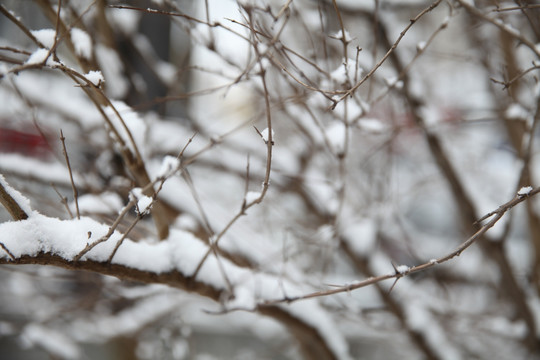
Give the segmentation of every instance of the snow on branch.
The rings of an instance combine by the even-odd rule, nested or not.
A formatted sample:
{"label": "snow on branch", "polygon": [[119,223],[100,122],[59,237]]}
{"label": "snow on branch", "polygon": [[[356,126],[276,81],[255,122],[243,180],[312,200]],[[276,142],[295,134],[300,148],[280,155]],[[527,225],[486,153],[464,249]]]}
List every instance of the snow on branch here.
{"label": "snow on branch", "polygon": [[28,218],[28,216],[31,212],[30,203],[28,199],[24,197],[21,193],[9,186],[4,177],[0,174],[0,202],[6,209],[10,214],[14,220],[23,220]]}
{"label": "snow on branch", "polygon": [[263,304],[276,304],[285,302],[288,303],[309,299],[332,295],[345,292],[349,292],[372,285],[390,279],[398,279],[439,265],[459,256],[468,248],[478,240],[491,228],[511,209],[522,202],[528,199],[529,196],[533,196],[540,193],[540,187],[527,189],[528,193],[526,197],[518,193],[513,199],[502,205],[497,209],[487,214],[478,220],[479,223],[491,217],[490,221],[481,226],[473,235],[463,242],[453,251],[438,258],[433,258],[426,262],[413,266],[401,265],[397,265],[392,264],[394,272],[384,275],[376,276],[340,287],[335,287],[332,289],[315,292],[294,297],[289,297],[282,299],[267,300]]}
{"label": "snow on branch", "polygon": [[[190,233],[177,230],[173,231],[167,240],[155,244],[137,243],[127,239],[117,252],[112,262],[108,262],[109,254],[113,251],[114,241],[122,235],[114,232],[109,241],[103,242],[89,251],[79,260],[74,260],[81,249],[87,245],[91,238],[103,236],[108,230],[106,226],[86,217],[70,220],[61,220],[36,214],[26,220],[0,224],[0,242],[4,250],[9,249],[9,253],[0,254],[0,264],[27,264],[50,265],[73,270],[84,270],[116,277],[120,279],[145,283],[162,284],[192,292],[219,302],[223,301],[224,297],[242,298],[241,294],[255,294],[254,289],[262,285],[267,297],[271,296],[282,280],[272,277],[257,277],[265,283],[250,282],[247,291],[242,284],[246,284],[245,279],[252,276],[251,269],[243,269],[226,260],[221,259],[221,266],[225,266],[224,270],[220,269],[216,257],[207,257],[196,278],[192,276],[199,263],[198,259],[204,257],[209,247]],[[258,305],[251,300],[246,303],[256,307],[243,309],[259,312],[287,323],[293,323],[312,333],[311,326],[319,329],[320,335],[313,333],[316,337],[320,336],[334,338],[328,342],[333,349],[326,348],[327,341],[321,341],[317,348],[331,358],[336,354],[346,354],[347,344],[332,330],[331,321],[314,322],[313,314],[322,311],[315,305],[310,306],[311,310],[307,314],[304,306],[287,310],[265,304]],[[227,294],[227,287],[222,276],[222,270],[232,277],[236,283],[235,294]],[[232,301],[235,306],[245,306],[246,301]]]}

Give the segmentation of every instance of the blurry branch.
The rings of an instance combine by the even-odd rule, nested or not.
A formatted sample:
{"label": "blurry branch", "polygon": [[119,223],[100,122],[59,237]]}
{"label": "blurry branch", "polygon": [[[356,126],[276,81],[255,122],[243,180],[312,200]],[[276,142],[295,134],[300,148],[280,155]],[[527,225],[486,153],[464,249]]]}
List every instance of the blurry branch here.
{"label": "blurry branch", "polygon": [[[518,182],[517,187],[525,186],[534,181],[531,161],[533,157],[535,135],[540,124],[540,95],[537,94],[536,109],[534,116],[532,125],[527,127],[526,131],[522,137],[521,148],[521,157],[523,161],[522,168]],[[540,217],[532,202],[527,202],[527,212],[531,245],[533,246],[535,253],[533,279],[538,294],[540,294],[540,287],[538,279],[540,279]]]}
{"label": "blurry branch", "polygon": [[7,9],[5,8],[3,4],[0,4],[0,12],[5,16],[18,27],[23,31],[23,33],[39,47],[41,48],[45,48],[45,47],[31,32],[22,22]]}
{"label": "blurry branch", "polygon": [[421,47],[417,46],[417,51],[414,57],[410,60],[408,64],[403,67],[393,83],[392,83],[376,98],[372,102],[373,105],[378,102],[383,98],[393,89],[399,84],[399,81],[403,79],[408,73],[418,58],[420,58],[425,52],[429,46],[435,39],[439,33],[448,27],[449,17],[442,22],[430,36],[426,42]]}
{"label": "blurry branch", "polygon": [[49,1],[50,0],[34,0],[41,8],[43,13],[56,28],[55,43],[51,50],[54,52],[61,41],[65,40],[66,45],[70,52],[77,60],[83,71],[86,73],[97,68],[94,60],[86,58],[77,52],[73,43],[70,32],[74,25],[80,22],[83,16],[88,13],[95,4],[97,0],[90,3],[87,7],[75,21],[75,23],[71,25],[66,25],[63,20],[63,18],[60,14],[62,7],[62,2],[59,0],[56,11]]}
{"label": "blurry branch", "polygon": [[397,279],[428,269],[446,262],[462,254],[468,248],[481,238],[491,228],[511,209],[522,202],[527,200],[540,192],[540,187],[536,187],[525,195],[517,195],[511,200],[480,218],[477,222],[481,222],[490,218],[492,218],[478,229],[474,234],[461,244],[453,251],[438,258],[432,259],[424,263],[415,266],[409,267],[405,270],[400,271],[396,270],[393,273],[369,278],[365,280],[344,286],[327,290],[319,291],[303,295],[272,300],[264,300],[260,304],[269,305],[283,303],[287,303],[314,298],[332,295],[340,293],[348,292],[378,283],[390,279]]}
{"label": "blurry branch", "polygon": [[[540,114],[540,102],[536,95],[536,112],[531,124],[529,119],[510,119],[503,113],[511,103],[520,103],[520,95],[531,92],[524,88],[525,81],[519,81],[531,71],[538,69],[538,63],[534,60],[532,66],[525,70],[518,69],[519,59],[515,47],[523,44],[530,48],[538,58],[540,54],[539,46],[532,46],[535,41],[528,40],[525,35],[534,38],[534,34],[538,35],[538,26],[533,25],[538,16],[529,17],[529,11],[522,10],[523,14],[528,17],[531,32],[523,31],[527,22],[521,21],[521,30],[517,30],[510,25],[506,25],[498,18],[492,18],[480,10],[460,1],[467,10],[474,25],[484,22],[491,23],[499,29],[500,37],[500,42],[506,75],[504,81],[491,79],[493,84],[501,84],[509,97],[503,98],[496,96],[501,94],[492,86],[492,91],[495,102],[499,104],[502,120],[505,126],[508,138],[517,155],[523,162],[516,189],[535,183],[533,176],[531,158],[533,154],[534,133],[538,125]],[[534,260],[532,267],[530,284],[536,289],[536,293],[540,295],[540,287],[538,279],[540,279],[540,218],[531,201],[527,206],[526,214],[529,233],[529,239],[531,246],[534,250]],[[529,328],[528,345],[532,348],[536,339],[534,332],[537,326],[534,321],[526,301],[519,298],[515,300],[517,310],[525,320]],[[499,72],[498,64],[492,64],[489,60],[490,48],[484,48],[483,55],[483,63],[486,69]],[[483,38],[479,38],[476,32],[471,32],[471,37],[482,47]],[[513,294],[512,298],[518,295],[517,289],[511,289],[505,293]],[[503,274],[503,276],[510,280],[510,274]],[[499,254],[502,258],[502,250],[496,250]],[[508,265],[508,272],[512,271]]]}
{"label": "blurry branch", "polygon": [[[248,25],[233,19],[229,19],[232,23],[240,25],[245,27],[255,34],[271,40],[270,42],[277,52],[282,52],[284,55],[289,53],[300,59],[314,68],[318,73],[328,77],[330,76],[328,72],[324,71],[318,64],[285,45],[278,39],[267,34],[258,29],[254,29]],[[343,94],[344,90],[322,89],[317,85],[311,85],[302,80],[292,72],[290,68],[286,66],[278,59],[276,55],[269,51],[267,51],[265,55],[274,64],[284,72],[297,83],[308,90],[320,93],[322,95],[329,100],[332,101],[331,95]],[[301,74],[307,81],[311,82],[306,77],[305,73],[302,70]],[[289,56],[285,56],[293,66],[295,66]],[[254,42],[252,46],[257,46]]]}
{"label": "blurry branch", "polygon": [[60,132],[60,138],[62,145],[63,153],[68,170],[71,184],[73,192],[75,207],[76,205],[76,211],[77,219],[80,219],[80,215],[78,199],[78,192],[73,179],[73,175],[65,143],[65,138],[63,133],[61,129]]}
{"label": "blurry branch", "polygon": [[536,4],[531,4],[519,6],[502,8],[499,7],[499,4],[497,4],[495,9],[491,10],[494,12],[498,12],[513,11],[520,10],[535,9],[539,9],[540,7],[540,5]]}
{"label": "blurry branch", "polygon": [[[405,72],[404,80],[403,94],[409,105],[416,124],[422,130],[432,156],[451,189],[452,194],[458,207],[462,225],[468,234],[473,234],[475,241],[477,236],[485,236],[482,226],[479,231],[476,222],[477,214],[474,203],[468,194],[460,176],[443,147],[440,138],[427,128],[421,110],[424,105],[424,99],[413,95],[408,74]],[[531,309],[526,300],[524,292],[517,281],[507,255],[501,243],[494,241],[482,241],[480,244],[483,250],[484,255],[497,265],[501,274],[500,283],[505,295],[512,301],[515,310],[527,325],[526,342],[530,348],[535,347],[536,337],[536,326]],[[397,54],[393,52],[393,63],[398,73],[402,72],[403,66],[401,60]],[[389,44],[386,31],[382,28],[385,40]],[[470,11],[479,11],[475,9]]]}
{"label": "blurry branch", "polygon": [[351,40],[347,38],[346,32],[341,14],[337,4],[336,0],[332,0],[332,2],[339,24],[341,32],[341,37],[338,39],[342,42],[343,50],[343,54],[345,63],[348,63],[349,60],[348,55],[348,46],[350,41]]}
{"label": "blurry branch", "polygon": [[506,81],[500,80],[494,79],[496,78],[491,78],[491,80],[495,83],[503,85],[503,89],[505,89],[505,90],[509,88],[517,81],[530,72],[536,70],[540,69],[540,65],[533,65],[533,66],[526,69],[522,71],[516,75],[511,79]]}
{"label": "blurry branch", "polygon": [[368,73],[357,83],[350,89],[340,98],[336,102],[335,100],[331,107],[332,111],[337,105],[337,104],[353,94],[359,87],[375,73],[390,56],[394,51],[397,47],[405,35],[420,18],[424,15],[430,12],[434,9],[440,4],[442,0],[437,0],[418,14],[417,16],[410,20],[410,22],[404,30],[402,30],[397,40],[391,46],[386,53]]}
{"label": "blurry branch", "polygon": [[499,19],[492,18],[488,16],[476,7],[470,4],[464,0],[456,0],[460,5],[473,15],[483,20],[492,24],[510,36],[516,39],[521,43],[525,45],[539,57],[540,57],[540,50],[534,43],[524,36],[522,34],[503,22]]}
{"label": "blurry branch", "polygon": [[6,209],[10,214],[14,220],[24,220],[28,218],[28,214],[24,211],[13,197],[9,193],[4,186],[5,185],[5,181],[2,175],[0,175],[0,202]]}

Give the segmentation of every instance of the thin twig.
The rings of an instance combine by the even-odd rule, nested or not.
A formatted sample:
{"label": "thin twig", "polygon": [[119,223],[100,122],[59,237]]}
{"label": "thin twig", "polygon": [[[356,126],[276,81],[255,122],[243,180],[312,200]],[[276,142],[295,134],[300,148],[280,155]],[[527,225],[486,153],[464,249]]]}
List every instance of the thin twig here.
{"label": "thin twig", "polygon": [[80,213],[78,201],[78,192],[74,182],[72,170],[66,148],[65,142],[65,138],[61,129],[60,131],[60,138],[62,145],[63,150],[63,154],[65,159],[68,170],[73,193],[76,210],[77,219],[80,219]]}
{"label": "thin twig", "polygon": [[418,14],[415,18],[411,19],[409,24],[407,26],[400,34],[398,38],[383,57],[379,61],[364,77],[342,96],[336,101],[335,101],[331,107],[332,111],[336,107],[338,103],[342,101],[349,96],[350,96],[368,79],[374,74],[377,70],[389,57],[392,53],[397,47],[405,35],[410,29],[422,16],[436,8],[440,4],[442,0],[437,0]]}
{"label": "thin twig", "polygon": [[113,262],[112,261],[119,248],[122,244],[131,231],[142,218],[142,214],[137,214],[137,215],[128,228],[122,236],[117,242],[114,248],[107,261],[109,264]]}
{"label": "thin twig", "polygon": [[432,259],[426,262],[409,268],[407,272],[402,272],[396,271],[396,267],[392,264],[394,268],[394,272],[389,274],[375,277],[371,277],[362,281],[332,289],[315,292],[293,297],[262,301],[260,305],[272,305],[282,303],[289,303],[301,300],[327,296],[351,291],[390,279],[396,279],[407,276],[411,274],[425,270],[448,261],[458,256],[478,240],[503,217],[505,213],[520,203],[539,193],[540,193],[540,186],[531,191],[525,196],[516,195],[513,199],[502,205],[497,209],[483,216],[480,221],[493,216],[491,220],[485,224],[474,234],[461,244],[453,251],[436,259]]}
{"label": "thin twig", "polygon": [[12,260],[13,260],[17,259],[15,257],[7,247],[1,242],[0,241],[0,246],[8,255]]}
{"label": "thin twig", "polygon": [[498,6],[494,9],[491,11],[496,12],[514,11],[519,10],[536,9],[540,9],[540,5],[538,4],[529,4],[527,5],[519,6],[503,8],[499,8]]}
{"label": "thin twig", "polygon": [[[337,16],[339,24],[341,31],[341,38],[338,39],[342,42],[343,47],[344,59],[346,65],[348,62],[348,44],[350,40],[347,39],[346,36],[344,24],[342,19],[340,11],[337,4],[336,0],[332,0],[333,6],[334,6],[334,10]],[[345,67],[346,72],[347,71],[347,67]]]}
{"label": "thin twig", "polygon": [[55,192],[56,192],[60,199],[60,202],[63,204],[67,211],[71,219],[75,218],[74,217],[70,209],[68,204],[67,197],[63,196],[59,191],[55,185],[56,184],[51,183],[51,185]]}
{"label": "thin twig", "polygon": [[474,6],[463,0],[455,0],[469,12],[475,16],[480,18],[487,22],[492,24],[501,30],[525,45],[539,57],[540,57],[540,50],[535,44],[520,33],[508,25],[504,23],[499,19],[495,19],[490,17],[485,14],[480,10]]}
{"label": "thin twig", "polygon": [[108,232],[103,236],[97,240],[92,243],[87,243],[84,249],[79,252],[73,259],[74,263],[75,262],[79,261],[82,257],[96,246],[103,242],[107,241],[112,235],[124,217],[127,213],[138,200],[134,197],[122,210],[114,222],[109,228]]}
{"label": "thin twig", "polygon": [[533,65],[533,66],[522,71],[518,74],[514,76],[511,80],[505,81],[498,80],[494,78],[489,79],[495,83],[503,85],[503,89],[505,90],[509,88],[512,84],[524,76],[528,73],[534,70],[540,69],[540,65]]}
{"label": "thin twig", "polygon": [[[418,58],[424,54],[426,50],[429,46],[435,39],[438,34],[448,27],[449,18],[445,19],[430,36],[422,48],[418,48],[416,53],[412,60],[406,65],[405,65],[396,78],[394,82],[387,86],[387,88],[372,101],[372,105],[378,102],[383,98],[393,89],[397,87],[399,83],[409,72],[411,68]],[[451,13],[449,17],[452,15]]]}
{"label": "thin twig", "polygon": [[241,209],[229,222],[215,238],[214,242],[210,244],[210,248],[201,259],[192,276],[195,279],[204,263],[210,254],[217,247],[220,240],[230,228],[245,212],[250,207],[255,205],[261,203],[267,193],[270,182],[270,177],[272,165],[272,152],[274,141],[272,135],[272,119],[269,93],[266,81],[266,72],[262,63],[260,54],[256,46],[253,47],[258,56],[260,69],[260,76],[263,87],[266,112],[266,123],[268,132],[268,136],[266,144],[267,153],[265,175],[260,196],[244,206]]}

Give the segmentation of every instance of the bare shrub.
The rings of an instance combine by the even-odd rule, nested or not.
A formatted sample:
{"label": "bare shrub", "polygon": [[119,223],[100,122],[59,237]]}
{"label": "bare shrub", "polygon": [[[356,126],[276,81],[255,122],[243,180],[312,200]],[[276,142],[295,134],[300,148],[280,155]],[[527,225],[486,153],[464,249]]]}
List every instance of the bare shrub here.
{"label": "bare shrub", "polygon": [[487,1],[275,1],[134,1],[127,4],[103,0],[36,0],[32,2],[3,1],[0,29],[0,200],[6,210],[0,227],[1,301],[0,341],[13,354],[15,341],[59,358],[226,358],[291,358],[322,359],[371,358],[529,358],[538,356],[540,227],[538,201],[537,123],[539,119],[540,5],[518,1],[509,6]]}

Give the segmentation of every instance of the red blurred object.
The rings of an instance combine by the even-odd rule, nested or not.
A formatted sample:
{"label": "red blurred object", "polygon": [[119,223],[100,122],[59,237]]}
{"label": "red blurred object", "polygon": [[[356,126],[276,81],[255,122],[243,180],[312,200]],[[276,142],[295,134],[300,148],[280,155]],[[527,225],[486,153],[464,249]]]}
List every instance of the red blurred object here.
{"label": "red blurred object", "polygon": [[43,135],[39,134],[23,132],[11,129],[0,127],[0,152],[7,153],[16,153],[31,157],[46,158],[52,154],[51,149],[47,140]]}

